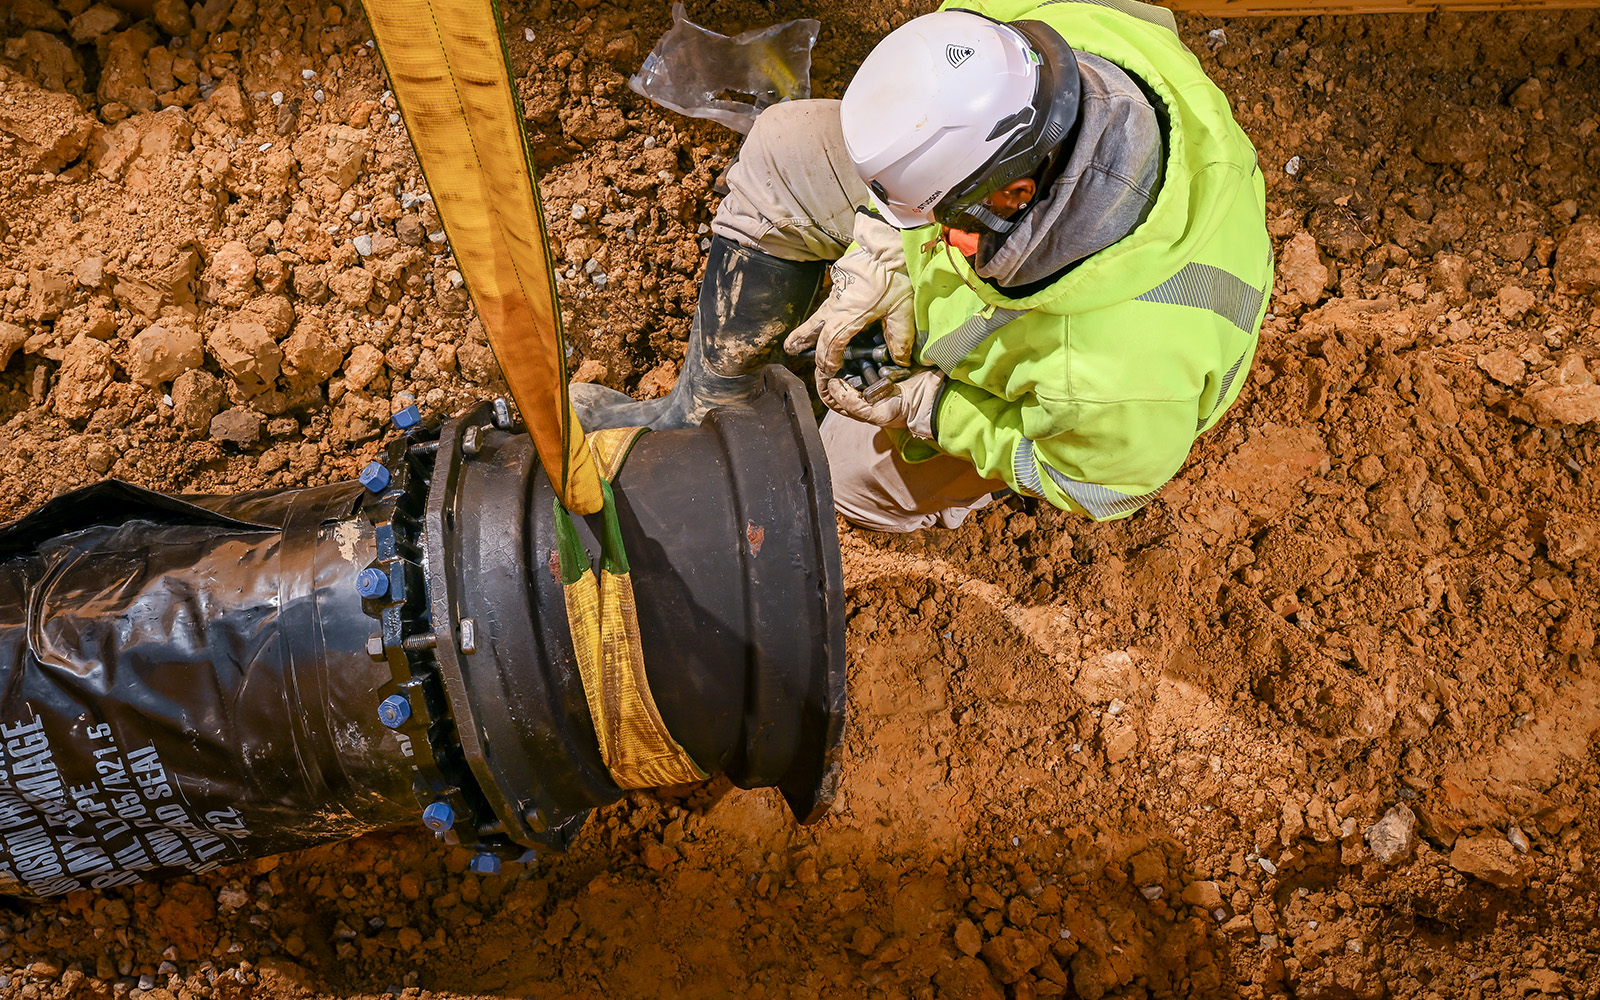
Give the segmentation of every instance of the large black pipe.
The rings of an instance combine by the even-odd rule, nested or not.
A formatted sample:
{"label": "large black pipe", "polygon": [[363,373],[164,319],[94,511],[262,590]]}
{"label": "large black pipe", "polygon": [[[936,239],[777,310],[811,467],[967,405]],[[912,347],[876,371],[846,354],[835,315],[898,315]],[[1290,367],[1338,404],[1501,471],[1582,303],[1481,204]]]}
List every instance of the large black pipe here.
{"label": "large black pipe", "polygon": [[[503,406],[485,405],[439,428],[414,427],[363,482],[226,497],[168,497],[111,481],[63,496],[0,531],[0,891],[40,894],[108,886],[290,850],[392,824],[423,821],[448,841],[477,847],[479,871],[532,849],[564,847],[592,809],[622,795],[601,760],[573,653],[554,556],[553,494],[526,435],[511,427]],[[702,769],[746,787],[776,786],[802,822],[816,818],[833,798],[844,703],[842,583],[825,461],[806,395],[793,375],[773,367],[754,402],[714,411],[698,429],[646,433],[613,483],[636,588],[648,680],[667,728]],[[596,518],[578,521],[592,553]]]}

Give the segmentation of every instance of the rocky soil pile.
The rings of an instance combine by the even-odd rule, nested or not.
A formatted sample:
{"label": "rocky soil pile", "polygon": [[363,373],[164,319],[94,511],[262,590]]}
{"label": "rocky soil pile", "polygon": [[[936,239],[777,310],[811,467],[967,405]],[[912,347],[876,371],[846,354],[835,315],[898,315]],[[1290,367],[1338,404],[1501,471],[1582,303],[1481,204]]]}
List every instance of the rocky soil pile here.
{"label": "rocky soil pile", "polygon": [[[891,539],[846,532],[853,715],[840,805],[815,828],[792,827],[777,796],[712,786],[630,799],[597,815],[570,854],[483,879],[420,831],[399,831],[158,886],[6,904],[0,912],[0,997],[277,998],[313,993],[653,997],[1218,997],[1401,998],[1600,997],[1598,777],[1600,460],[1600,18],[1586,13],[1181,22],[1186,40],[1231,95],[1265,172],[1280,278],[1249,387],[1160,500],[1129,521],[1099,527],[1013,498],[955,532]],[[496,390],[499,380],[356,7],[270,0],[161,0],[135,13],[89,0],[10,0],[0,35],[0,517],[106,475],[161,489],[232,490],[346,478],[377,451],[390,413],[412,402],[447,412]],[[624,83],[669,19],[665,6],[539,0],[503,6],[553,227],[574,366],[582,378],[654,395],[675,378],[719,179],[737,148],[733,133],[651,107]],[[793,16],[822,17],[817,92],[835,97],[874,38],[922,8],[875,2],[793,8],[742,2],[691,7],[690,18],[728,32]]]}

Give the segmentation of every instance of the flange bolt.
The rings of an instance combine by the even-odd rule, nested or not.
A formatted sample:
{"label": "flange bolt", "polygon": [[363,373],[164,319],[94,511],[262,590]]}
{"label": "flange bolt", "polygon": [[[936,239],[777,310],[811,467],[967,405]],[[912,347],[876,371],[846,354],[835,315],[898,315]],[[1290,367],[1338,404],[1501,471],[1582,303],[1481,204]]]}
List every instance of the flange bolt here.
{"label": "flange bolt", "polygon": [[381,598],[389,592],[389,578],[383,570],[374,567],[370,567],[359,571],[357,578],[357,590],[362,598]]}
{"label": "flange bolt", "polygon": [[455,817],[453,809],[447,802],[437,801],[427,806],[423,811],[422,816],[423,825],[436,833],[444,833],[453,827]]}
{"label": "flange bolt", "polygon": [[358,478],[362,485],[368,490],[376,494],[381,493],[389,486],[391,479],[390,471],[380,462],[374,461],[365,465]]}
{"label": "flange bolt", "polygon": [[407,431],[419,425],[422,421],[419,408],[414,404],[408,406],[392,415],[391,420],[394,427],[402,431]]}
{"label": "flange bolt", "polygon": [[471,859],[468,866],[470,871],[480,875],[498,875],[501,869],[501,861],[499,857],[488,853],[480,853]]}
{"label": "flange bolt", "polygon": [[403,725],[410,718],[412,711],[409,699],[401,694],[394,694],[384,698],[378,707],[378,714],[380,722],[388,728],[396,729]]}

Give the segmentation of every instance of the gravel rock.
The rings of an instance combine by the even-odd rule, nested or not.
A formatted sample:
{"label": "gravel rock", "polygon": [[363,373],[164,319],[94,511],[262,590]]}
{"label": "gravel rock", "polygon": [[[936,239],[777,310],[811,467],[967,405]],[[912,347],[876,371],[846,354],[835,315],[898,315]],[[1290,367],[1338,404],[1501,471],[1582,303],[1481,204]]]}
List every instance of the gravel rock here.
{"label": "gravel rock", "polygon": [[1138,731],[1130,725],[1120,725],[1105,735],[1103,748],[1108,762],[1117,763],[1129,758],[1136,752],[1138,745]]}
{"label": "gravel rock", "polygon": [[172,381],[188,370],[200,367],[204,361],[204,347],[202,338],[191,322],[179,319],[167,319],[147,327],[132,339],[129,345],[128,369],[131,379],[137,384],[151,386]]}
{"label": "gravel rock", "polygon": [[1409,807],[1402,803],[1390,808],[1381,819],[1366,831],[1367,844],[1373,855],[1380,863],[1391,866],[1406,863],[1413,855],[1417,846],[1417,817]]}
{"label": "gravel rock", "polygon": [[255,298],[243,309],[239,311],[236,318],[261,323],[275,341],[281,339],[290,331],[296,314],[287,296],[269,295]]}
{"label": "gravel rock", "polygon": [[214,439],[244,446],[252,444],[260,439],[264,423],[263,415],[244,407],[235,407],[220,413],[210,421],[210,436]]}
{"label": "gravel rock", "polygon": [[1273,933],[1276,929],[1276,918],[1271,908],[1264,904],[1259,904],[1253,907],[1250,915],[1252,926],[1256,932],[1262,934]]}
{"label": "gravel rock", "polygon": [[406,214],[397,221],[395,227],[396,236],[400,242],[408,246],[419,247],[425,243],[427,236],[426,229],[419,217],[414,214]]}
{"label": "gravel rock", "polygon": [[1531,848],[1529,842],[1523,831],[1514,824],[1508,827],[1506,835],[1508,843],[1520,854],[1527,854]]}
{"label": "gravel rock", "polygon": [[1099,1000],[1118,984],[1117,972],[1103,951],[1093,948],[1082,948],[1071,960],[1072,983],[1078,995],[1085,1000]]}
{"label": "gravel rock", "polygon": [[103,342],[82,335],[67,347],[51,398],[57,413],[65,419],[73,421],[86,421],[96,412],[113,380],[114,370],[111,348]]}
{"label": "gravel rock", "polygon": [[[1315,238],[1318,248],[1324,253],[1340,260],[1355,260],[1373,246],[1373,240],[1362,228],[1353,214],[1340,206],[1326,206],[1313,211],[1307,222],[1307,229]],[[1292,235],[1293,229],[1289,232],[1277,235]]]}
{"label": "gravel rock", "polygon": [[42,87],[51,92],[78,92],[84,87],[85,77],[82,64],[72,48],[63,41],[60,35],[39,30],[23,31],[20,38],[8,42],[7,50]]}
{"label": "gravel rock", "polygon": [[40,959],[30,964],[27,968],[29,976],[53,980],[59,977],[63,971],[60,963],[50,959]]}
{"label": "gravel rock", "polygon": [[371,151],[371,144],[364,130],[357,129],[341,124],[329,128],[324,154],[322,176],[322,191],[329,201],[335,201],[356,181],[365,160]]}
{"label": "gravel rock", "polygon": [[[469,381],[478,385],[487,385],[500,377],[498,364],[490,348],[486,345],[469,341],[461,344],[457,352],[458,367],[462,375]],[[641,388],[641,397],[645,394]]]}
{"label": "gravel rock", "polygon": [[1458,838],[1449,857],[1449,865],[1458,871],[1501,888],[1516,888],[1523,883],[1525,876],[1512,845],[1503,838],[1494,834]]}
{"label": "gravel rock", "polygon": [[1514,284],[1508,284],[1499,291],[1496,302],[1497,308],[1501,315],[1511,322],[1519,321],[1538,301],[1532,293]]}
{"label": "gravel rock", "polygon": [[988,883],[976,882],[971,887],[970,894],[973,901],[982,911],[997,910],[1003,907],[1004,899]]}

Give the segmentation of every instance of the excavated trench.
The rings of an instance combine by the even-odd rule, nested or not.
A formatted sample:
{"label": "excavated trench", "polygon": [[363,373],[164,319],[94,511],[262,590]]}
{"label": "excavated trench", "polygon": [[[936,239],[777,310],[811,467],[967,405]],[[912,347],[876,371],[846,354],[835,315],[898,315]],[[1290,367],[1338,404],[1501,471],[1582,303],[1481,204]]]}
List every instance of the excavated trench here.
{"label": "excavated trench", "polygon": [[[1179,17],[1185,39],[1228,93],[1262,156],[1280,276],[1255,369],[1240,403],[1158,501],[1130,521],[1101,527],[1011,499],[952,533],[891,540],[843,530],[850,705],[836,806],[817,826],[796,827],[779,793],[734,791],[723,781],[628,797],[597,812],[565,855],[484,878],[422,830],[404,828],[165,883],[11,904],[0,914],[0,997],[363,995],[997,997],[1600,997],[1595,811],[1600,668],[1595,661],[1600,251],[1594,134],[1600,126],[1600,22],[1589,12],[1224,21]],[[15,0],[0,27],[0,516],[21,516],[59,493],[112,476],[165,492],[235,493],[348,480],[391,439],[387,417],[407,404],[456,413],[497,392],[497,377],[393,111],[359,12],[341,5],[213,0],[180,14],[170,0],[137,25],[107,8]],[[737,137],[647,105],[624,82],[670,19],[664,7],[582,2],[503,7],[547,200],[578,375],[649,396],[670,386],[683,348],[711,207]],[[814,90],[835,97],[875,38],[919,9],[876,3],[799,7],[692,4],[689,18],[727,33],[799,15],[821,19]]]}

